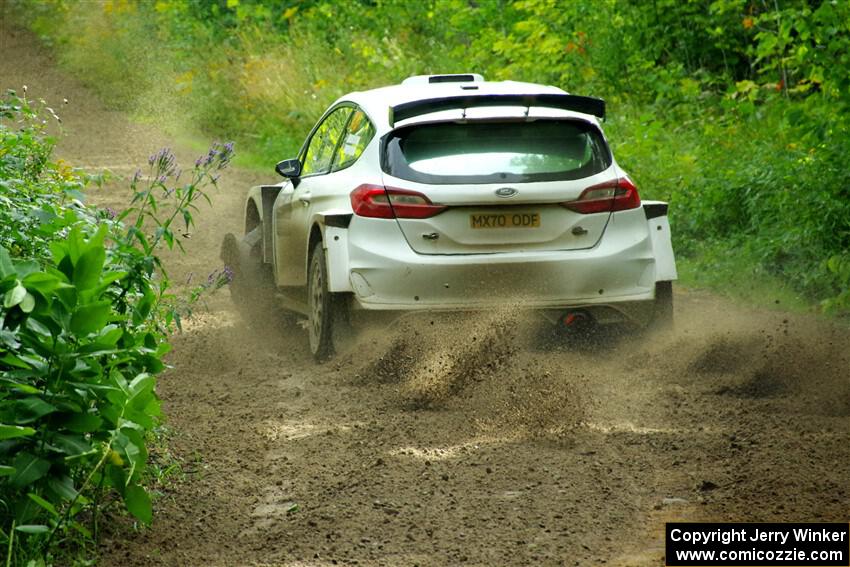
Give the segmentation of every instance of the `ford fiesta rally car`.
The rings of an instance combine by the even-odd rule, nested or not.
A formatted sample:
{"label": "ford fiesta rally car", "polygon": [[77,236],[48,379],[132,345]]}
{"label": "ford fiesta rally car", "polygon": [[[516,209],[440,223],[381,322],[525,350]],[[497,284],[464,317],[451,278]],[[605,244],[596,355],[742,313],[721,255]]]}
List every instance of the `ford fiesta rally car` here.
{"label": "ford fiesta rally car", "polygon": [[487,82],[478,74],[414,76],[397,85],[345,95],[331,105],[308,135],[297,157],[279,162],[275,168],[285,181],[251,188],[246,201],[244,237],[226,236],[221,256],[233,270],[232,294],[241,306],[258,306],[271,297],[288,311],[306,318],[311,351],[318,361],[331,356],[339,336],[359,314],[428,311],[479,311],[514,303],[539,312],[555,324],[570,325],[577,321],[603,324],[626,323],[638,328],[670,324],[672,317],[672,282],[677,277],[665,202],[641,201],[636,185],[617,164],[600,126],[606,108],[603,100],[569,94],[556,87],[511,81]]}

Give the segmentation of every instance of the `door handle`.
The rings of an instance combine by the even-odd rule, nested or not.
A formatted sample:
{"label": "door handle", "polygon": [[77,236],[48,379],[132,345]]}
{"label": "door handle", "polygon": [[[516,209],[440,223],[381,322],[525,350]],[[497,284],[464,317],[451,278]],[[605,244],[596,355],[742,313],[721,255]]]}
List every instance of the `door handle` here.
{"label": "door handle", "polygon": [[299,200],[304,206],[308,206],[310,204],[312,195],[310,194],[312,193],[303,193],[299,198]]}

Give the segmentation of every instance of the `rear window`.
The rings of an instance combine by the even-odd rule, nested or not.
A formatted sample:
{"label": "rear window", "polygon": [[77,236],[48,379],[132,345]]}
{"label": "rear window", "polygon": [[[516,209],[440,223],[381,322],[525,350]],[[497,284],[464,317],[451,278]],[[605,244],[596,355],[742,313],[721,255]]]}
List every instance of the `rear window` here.
{"label": "rear window", "polygon": [[453,122],[413,125],[395,130],[389,134],[385,144],[383,165],[386,173],[403,179],[425,183],[473,183],[537,181],[580,179],[603,171],[611,165],[610,153],[599,129],[590,123],[576,120],[541,120],[533,122],[485,122],[457,123]]}

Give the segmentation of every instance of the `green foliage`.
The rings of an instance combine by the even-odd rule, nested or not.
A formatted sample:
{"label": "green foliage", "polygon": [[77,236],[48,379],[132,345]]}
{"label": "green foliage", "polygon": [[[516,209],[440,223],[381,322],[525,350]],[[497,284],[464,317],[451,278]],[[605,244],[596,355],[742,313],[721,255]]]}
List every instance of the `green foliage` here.
{"label": "green foliage", "polygon": [[823,307],[828,312],[850,312],[850,253],[846,252],[834,255],[824,262],[826,268],[833,277],[839,290],[838,294],[823,301]]}
{"label": "green foliage", "polygon": [[55,141],[46,134],[46,123],[38,116],[49,116],[52,121],[58,117],[42,103],[34,103],[12,92],[0,100],[0,122],[5,122],[0,129],[0,246],[5,247],[12,255],[45,260],[50,256],[49,244],[72,217],[81,216],[93,222],[99,214],[82,206],[82,190],[91,183],[100,183],[103,177],[86,175],[74,171],[61,161],[53,163],[50,158]]}
{"label": "green foliage", "polygon": [[[6,339],[1,360],[5,387],[0,397],[0,420],[20,433],[0,447],[0,460],[14,468],[2,490],[10,513],[21,532],[21,525],[40,525],[50,534],[69,527],[62,522],[77,515],[91,501],[83,495],[94,486],[113,488],[123,496],[130,512],[143,521],[149,521],[149,507],[140,506],[142,489],[138,484],[147,459],[143,438],[159,416],[159,403],[154,393],[154,376],[164,368],[160,359],[168,347],[159,335],[115,313],[109,288],[120,284],[128,273],[106,265],[104,241],[107,231],[105,226],[87,240],[78,227],[71,228],[66,239],[54,241],[52,266],[43,270],[27,260],[12,261],[5,249],[0,249],[0,293],[5,292],[1,323]],[[57,510],[63,508],[65,519]]]}
{"label": "green foliage", "polygon": [[115,218],[112,211],[98,211],[83,205],[80,190],[87,180],[69,168],[49,161],[53,142],[44,135],[39,112],[29,101],[10,92],[0,103],[0,183],[4,188],[0,219],[0,470],[0,534],[12,557],[24,558],[53,553],[60,543],[69,539],[84,542],[96,536],[99,510],[112,493],[121,498],[127,511],[142,524],[151,523],[152,502],[142,483],[148,460],[146,440],[160,420],[160,404],[155,392],[155,376],[164,369],[162,358],[168,350],[167,333],[171,324],[179,324],[180,303],[169,292],[170,281],[157,256],[159,248],[180,245],[174,234],[178,223],[190,228],[197,200],[207,197],[204,190],[231,161],[232,145],[216,145],[197,161],[182,185],[173,155],[166,149],[150,157],[147,177],[138,172],[133,178],[131,206]]}

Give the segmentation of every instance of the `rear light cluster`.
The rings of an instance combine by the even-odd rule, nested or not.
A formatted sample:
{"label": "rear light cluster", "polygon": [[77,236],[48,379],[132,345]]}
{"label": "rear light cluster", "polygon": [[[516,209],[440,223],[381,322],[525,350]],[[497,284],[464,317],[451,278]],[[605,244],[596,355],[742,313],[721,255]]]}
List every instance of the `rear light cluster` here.
{"label": "rear light cluster", "polygon": [[561,203],[564,207],[582,214],[619,211],[638,208],[641,203],[637,188],[627,176],[589,187],[582,192],[578,199],[569,202]]}
{"label": "rear light cluster", "polygon": [[[396,218],[417,219],[430,218],[446,210],[448,206],[435,204],[423,194],[415,191],[369,184],[362,184],[350,193],[351,204],[355,214],[364,217],[390,219]],[[586,188],[576,200],[560,203],[566,208],[582,214],[587,214],[628,210],[640,207],[641,203],[637,188],[628,177],[623,177]]]}
{"label": "rear light cluster", "polygon": [[353,210],[358,216],[389,219],[396,218],[403,218],[422,219],[434,216],[444,211],[447,207],[443,205],[435,205],[423,194],[413,191],[377,185],[362,184],[349,194]]}

